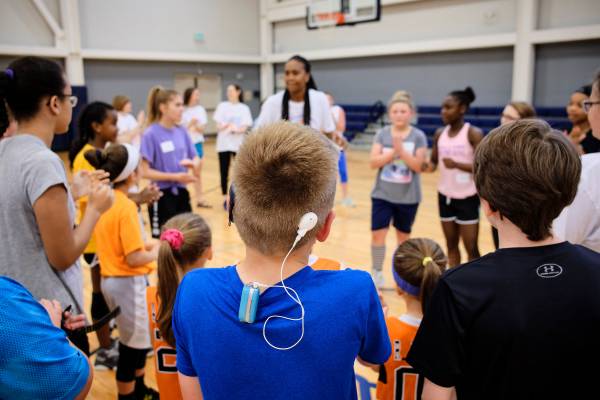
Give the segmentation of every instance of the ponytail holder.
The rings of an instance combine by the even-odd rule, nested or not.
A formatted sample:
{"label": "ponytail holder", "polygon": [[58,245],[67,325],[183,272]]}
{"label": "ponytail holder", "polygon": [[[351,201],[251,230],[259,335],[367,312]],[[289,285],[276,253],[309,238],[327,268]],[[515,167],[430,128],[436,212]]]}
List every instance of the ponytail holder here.
{"label": "ponytail holder", "polygon": [[8,76],[10,80],[13,80],[14,78],[14,71],[10,68],[8,68],[4,71],[7,76]]}
{"label": "ponytail holder", "polygon": [[433,262],[433,259],[430,257],[424,257],[422,261],[423,268],[424,267],[430,262]]}
{"label": "ponytail holder", "polygon": [[184,241],[184,236],[182,232],[176,229],[166,229],[160,236],[160,240],[168,242],[170,246],[173,250],[179,251]]}

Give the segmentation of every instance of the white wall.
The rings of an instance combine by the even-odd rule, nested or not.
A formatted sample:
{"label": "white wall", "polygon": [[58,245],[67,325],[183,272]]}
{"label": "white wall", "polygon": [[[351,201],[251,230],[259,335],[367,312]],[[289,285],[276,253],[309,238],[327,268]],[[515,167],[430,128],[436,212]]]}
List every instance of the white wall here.
{"label": "white wall", "polygon": [[[78,43],[70,48],[62,41],[57,48],[51,31],[31,0],[0,0],[0,56],[8,56],[0,61],[5,63],[14,54],[39,54],[52,57],[67,57],[67,69],[74,81],[83,82],[84,68],[93,95],[109,93],[103,89],[105,74],[119,73],[122,63],[131,63],[125,74],[139,68],[148,85],[155,76],[161,83],[166,81],[174,64],[209,65],[228,74],[227,64],[236,70],[244,63],[253,68],[262,62],[260,80],[265,83],[271,79],[271,63],[283,62],[291,53],[299,52],[313,59],[318,80],[324,88],[340,93],[351,102],[366,102],[389,97],[389,85],[405,86],[424,102],[432,103],[449,88],[462,86],[470,80],[478,92],[480,104],[498,104],[510,97],[514,79],[516,87],[526,87],[530,77],[517,73],[514,77],[513,46],[526,36],[525,47],[536,43],[534,103],[546,105],[562,105],[569,90],[600,67],[600,0],[383,0],[382,21],[349,27],[307,31],[303,17],[308,0],[218,0],[42,0],[51,14],[64,28],[59,5],[70,5],[71,11],[79,9],[75,23],[81,30],[81,50]],[[525,29],[525,34],[517,34],[517,10],[536,3],[535,26]],[[205,34],[204,42],[195,42],[193,36],[197,31]],[[269,85],[264,85],[263,98],[270,90]],[[528,65],[528,57],[524,59],[518,66]],[[581,41],[551,44],[562,40]],[[82,79],[76,78],[79,64]],[[127,90],[128,80],[123,80],[123,89]],[[551,30],[529,32],[534,28]],[[17,47],[25,50],[14,53]]]}
{"label": "white wall", "polygon": [[[510,100],[512,76],[512,50],[508,48],[469,51],[447,52],[418,55],[407,55],[319,61],[312,63],[312,71],[319,89],[331,92],[339,103],[371,104],[379,100],[386,103],[395,90],[409,90],[418,105],[439,105],[446,94],[453,90],[462,89],[467,86],[472,86],[477,96],[475,105],[479,106],[503,104]],[[278,64],[277,71],[281,70],[282,66]]]}
{"label": "white wall", "polygon": [[[146,51],[259,55],[259,17],[258,0],[168,0],[82,0],[79,4],[82,42],[83,49],[106,49]],[[194,42],[194,35],[197,31],[204,33],[205,38],[204,42]]]}
{"label": "white wall", "polygon": [[[145,108],[147,95],[150,88],[155,85],[161,85],[167,88],[173,88],[175,74],[185,73],[194,74],[200,69],[207,74],[219,74],[222,79],[222,93],[226,92],[227,85],[234,83],[241,85],[244,90],[258,91],[259,87],[259,78],[258,65],[211,64],[189,63],[154,62],[113,61],[90,60],[85,62],[86,85],[88,89],[88,97],[90,101],[99,100],[111,103],[114,96],[118,94],[123,94],[129,96],[136,111]],[[248,104],[256,116],[259,106],[258,99],[255,99]]]}
{"label": "white wall", "polygon": [[539,0],[539,5],[538,28],[544,29],[555,28],[571,27],[583,25],[597,24],[600,20],[600,1],[596,0]]}
{"label": "white wall", "polygon": [[[52,32],[34,5],[30,0],[0,0],[0,45],[52,46],[54,45],[54,38]],[[60,14],[58,4],[58,0],[44,0],[47,7],[56,20],[60,22]]]}
{"label": "white wall", "polygon": [[303,18],[274,23],[274,53],[284,53],[306,50],[361,46],[365,45],[460,37],[481,34],[509,33],[515,30],[516,0],[448,0],[444,1],[428,0],[382,7],[381,20],[377,22],[334,28],[307,31]]}
{"label": "white wall", "polygon": [[600,69],[600,40],[590,41],[544,45],[538,46],[535,72],[534,103],[538,106],[566,106],[568,98],[573,91],[583,85],[590,83]]}

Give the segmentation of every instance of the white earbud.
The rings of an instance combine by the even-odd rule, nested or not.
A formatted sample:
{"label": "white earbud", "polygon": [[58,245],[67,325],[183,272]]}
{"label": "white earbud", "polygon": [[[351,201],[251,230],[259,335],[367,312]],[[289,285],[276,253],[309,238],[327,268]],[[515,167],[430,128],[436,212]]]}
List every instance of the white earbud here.
{"label": "white earbud", "polygon": [[305,234],[312,229],[317,225],[318,219],[317,215],[313,212],[308,212],[303,215],[298,225],[298,229],[297,233],[300,238],[304,237]]}

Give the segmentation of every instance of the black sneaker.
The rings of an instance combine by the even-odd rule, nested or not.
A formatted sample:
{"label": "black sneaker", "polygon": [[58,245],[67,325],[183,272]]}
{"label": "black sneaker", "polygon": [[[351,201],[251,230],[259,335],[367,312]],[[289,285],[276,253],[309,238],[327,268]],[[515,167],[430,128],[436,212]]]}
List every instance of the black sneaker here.
{"label": "black sneaker", "polygon": [[112,370],[116,368],[118,363],[119,354],[116,348],[111,346],[109,349],[101,348],[96,352],[96,356],[94,364],[94,369],[99,371]]}
{"label": "black sneaker", "polygon": [[138,395],[136,396],[138,400],[159,400],[160,398],[159,393],[155,390],[149,387],[144,388],[146,389],[144,393],[140,396]]}

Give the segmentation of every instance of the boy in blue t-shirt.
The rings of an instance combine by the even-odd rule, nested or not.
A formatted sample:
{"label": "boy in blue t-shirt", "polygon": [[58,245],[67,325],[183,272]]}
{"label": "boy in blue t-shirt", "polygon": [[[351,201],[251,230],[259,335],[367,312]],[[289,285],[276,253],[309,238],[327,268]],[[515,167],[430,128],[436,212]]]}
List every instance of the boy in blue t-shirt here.
{"label": "boy in blue t-shirt", "polygon": [[[187,273],[179,287],[173,313],[173,326],[177,347],[177,366],[183,398],[198,398],[201,392],[205,399],[225,398],[306,399],[357,399],[353,362],[358,357],[371,364],[381,364],[389,357],[391,350],[382,310],[376,290],[368,273],[361,271],[316,271],[306,265],[315,240],[324,241],[328,237],[334,217],[333,206],[336,184],[336,152],[323,136],[304,126],[287,122],[278,122],[261,128],[246,139],[237,156],[234,170],[235,198],[233,217],[240,235],[246,246],[246,256],[239,264],[224,268],[197,270]],[[240,321],[239,311],[244,285],[253,284],[261,290],[253,323]],[[317,225],[298,236],[299,224],[306,225],[308,212],[315,213]],[[253,321],[245,301],[242,305],[242,319]]]}
{"label": "boy in blue t-shirt", "polygon": [[600,357],[600,254],[581,246],[561,241],[554,237],[551,228],[552,222],[575,196],[581,171],[581,162],[574,148],[565,137],[542,120],[524,119],[500,127],[489,133],[477,148],[474,163],[474,177],[484,213],[499,234],[500,247],[497,251],[447,271],[438,283],[406,360],[426,379],[421,397],[434,400],[467,399],[525,399],[532,400],[596,398],[598,368],[589,365]]}
{"label": "boy in blue t-shirt", "polygon": [[[62,311],[57,301],[42,300],[43,305],[36,301],[29,291],[19,283],[7,277],[0,276],[0,399],[84,399],[91,388],[93,372],[87,357],[68,340],[66,334],[60,327]],[[75,329],[83,326],[84,320],[79,316],[65,320],[65,327]]]}

